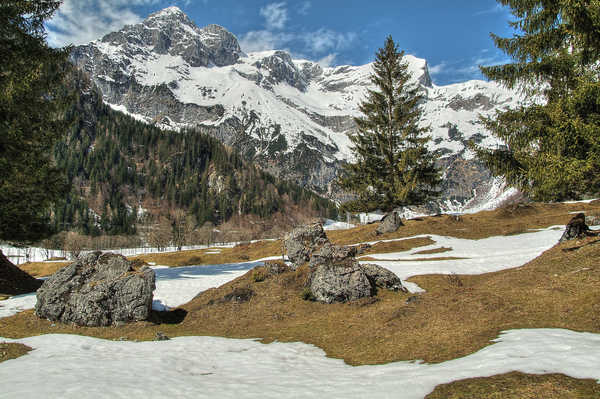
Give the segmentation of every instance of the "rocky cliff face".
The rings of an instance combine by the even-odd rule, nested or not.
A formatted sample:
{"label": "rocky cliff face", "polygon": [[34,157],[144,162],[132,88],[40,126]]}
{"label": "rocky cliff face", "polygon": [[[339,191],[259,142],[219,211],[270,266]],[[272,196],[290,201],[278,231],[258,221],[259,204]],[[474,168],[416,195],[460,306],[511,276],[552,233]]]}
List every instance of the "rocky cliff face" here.
{"label": "rocky cliff face", "polygon": [[[175,6],[152,15],[138,25],[129,26],[86,45],[76,47],[72,54],[73,62],[88,73],[101,90],[106,102],[147,122],[174,129],[192,125],[239,149],[246,157],[259,163],[264,169],[281,177],[294,180],[319,192],[337,196],[333,182],[341,162],[352,159],[347,133],[355,130],[353,118],[360,115],[358,105],[370,87],[371,65],[326,68],[307,60],[294,60],[286,51],[271,51],[246,54],[242,52],[235,36],[222,27],[215,25],[199,28]],[[427,99],[422,105],[425,112],[422,125],[431,127],[433,147],[442,151],[446,157],[439,163],[444,167],[446,179],[444,197],[459,208],[464,204],[476,205],[488,198],[494,183],[485,169],[475,161],[466,149],[465,143],[472,139],[489,146],[499,145],[484,129],[479,120],[479,115],[490,116],[498,109],[519,105],[520,98],[516,94],[489,82],[473,81],[446,86],[435,86],[429,75],[426,61],[407,55],[410,71]]]}

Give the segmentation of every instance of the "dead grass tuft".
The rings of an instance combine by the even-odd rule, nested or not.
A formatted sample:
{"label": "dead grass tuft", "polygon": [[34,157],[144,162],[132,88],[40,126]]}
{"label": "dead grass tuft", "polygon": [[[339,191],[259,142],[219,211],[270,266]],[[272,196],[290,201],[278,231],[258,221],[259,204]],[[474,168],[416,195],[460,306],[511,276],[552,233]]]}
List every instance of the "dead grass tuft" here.
{"label": "dead grass tuft", "polygon": [[0,342],[0,363],[8,360],[17,358],[24,355],[33,349],[23,344],[17,343],[12,343]]}
{"label": "dead grass tuft", "polygon": [[509,373],[490,377],[467,379],[437,386],[434,391],[425,397],[425,399],[478,399],[482,398],[491,399],[536,399],[540,398],[549,399],[594,399],[600,397],[600,386],[594,379],[577,379],[560,374],[533,375],[516,372]]}
{"label": "dead grass tuft", "polygon": [[436,242],[429,237],[421,237],[415,238],[407,239],[399,241],[378,242],[374,244],[363,252],[364,255],[373,254],[391,253],[398,252],[402,252],[410,250],[414,248],[436,244],[434,243]]}
{"label": "dead grass tuft", "polygon": [[428,250],[424,250],[415,252],[412,254],[434,254],[448,252],[453,250],[453,248],[445,247],[439,247],[441,248],[436,248]]}

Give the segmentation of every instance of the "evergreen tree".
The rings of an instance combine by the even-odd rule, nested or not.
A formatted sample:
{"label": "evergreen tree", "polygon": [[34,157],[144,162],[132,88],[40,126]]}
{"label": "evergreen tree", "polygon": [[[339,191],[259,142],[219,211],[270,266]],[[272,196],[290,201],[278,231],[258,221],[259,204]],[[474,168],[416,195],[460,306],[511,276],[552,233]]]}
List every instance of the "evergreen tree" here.
{"label": "evergreen tree", "polygon": [[509,87],[520,89],[537,100],[513,110],[498,112],[495,118],[483,118],[484,125],[506,145],[495,149],[488,149],[472,145],[478,155],[495,175],[503,176],[509,185],[515,186],[537,200],[562,200],[600,192],[600,88],[598,65],[600,57],[600,2],[593,0],[497,0],[503,5],[509,7],[516,20],[509,24],[520,33],[510,38],[503,38],[491,34],[496,46],[512,58],[513,62],[508,64],[481,68],[484,75]]}
{"label": "evergreen tree", "polygon": [[61,171],[54,166],[52,156],[54,143],[67,128],[62,118],[65,107],[60,94],[62,81],[67,65],[68,50],[50,49],[45,42],[44,23],[60,5],[60,1],[22,0],[3,0],[0,4],[0,58],[2,62],[0,73],[0,239],[16,242],[36,240],[49,234],[49,206],[66,192],[65,180]]}
{"label": "evergreen tree", "polygon": [[429,129],[418,126],[423,111],[418,107],[422,98],[417,85],[412,83],[407,63],[403,62],[404,52],[400,52],[390,35],[377,53],[371,81],[378,89],[369,91],[367,99],[359,107],[364,117],[355,118],[359,133],[348,135],[353,144],[352,150],[356,158],[356,162],[346,164],[339,179],[342,188],[349,190],[357,195],[356,199],[344,204],[344,208],[351,211],[368,211],[378,209],[389,211],[397,207],[420,204],[437,196],[438,192],[436,188],[440,181],[439,172],[434,165],[438,154],[427,149],[427,144],[432,137],[426,135]]}

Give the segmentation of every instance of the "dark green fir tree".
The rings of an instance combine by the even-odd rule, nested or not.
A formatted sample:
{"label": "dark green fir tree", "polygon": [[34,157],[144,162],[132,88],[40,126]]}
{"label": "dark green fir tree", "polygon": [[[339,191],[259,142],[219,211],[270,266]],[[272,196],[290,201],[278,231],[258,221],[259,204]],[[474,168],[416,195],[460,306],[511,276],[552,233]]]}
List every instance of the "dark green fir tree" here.
{"label": "dark green fir tree", "polygon": [[508,39],[491,35],[497,47],[511,57],[513,62],[503,65],[480,68],[484,75],[510,88],[523,90],[532,101],[516,109],[498,112],[495,118],[483,118],[486,128],[506,145],[491,149],[472,145],[478,156],[495,175],[504,177],[508,184],[518,188],[536,200],[548,201],[580,198],[587,195],[596,195],[600,190],[600,89],[598,62],[600,58],[600,2],[593,0],[497,0],[500,4],[509,8],[515,19],[510,24],[518,33]]}
{"label": "dark green fir tree", "polygon": [[340,186],[356,195],[355,199],[344,204],[344,209],[353,212],[379,209],[390,211],[397,207],[421,204],[438,196],[437,188],[440,182],[439,172],[434,163],[438,156],[437,152],[428,150],[427,145],[431,138],[427,133],[430,129],[418,126],[422,113],[419,104],[422,98],[418,87],[411,78],[407,63],[403,61],[404,52],[400,52],[392,38],[388,37],[383,48],[377,51],[371,82],[376,86],[376,90],[369,90],[367,99],[358,106],[363,116],[355,119],[359,132],[349,135],[356,162],[345,164],[339,179]]}
{"label": "dark green fir tree", "polygon": [[65,177],[53,164],[53,146],[57,139],[65,133],[66,127],[63,120],[65,103],[59,94],[67,62],[68,50],[49,48],[45,40],[44,23],[60,5],[60,1],[22,0],[3,0],[0,4],[0,58],[2,62],[0,73],[0,239],[15,242],[25,242],[40,239],[49,233],[49,206],[66,193]]}

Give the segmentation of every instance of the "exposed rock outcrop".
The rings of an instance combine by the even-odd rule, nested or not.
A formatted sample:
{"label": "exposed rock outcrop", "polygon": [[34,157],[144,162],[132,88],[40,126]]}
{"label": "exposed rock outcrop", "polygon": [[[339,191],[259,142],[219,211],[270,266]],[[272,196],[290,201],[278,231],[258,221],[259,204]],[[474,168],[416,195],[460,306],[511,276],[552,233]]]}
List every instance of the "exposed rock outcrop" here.
{"label": "exposed rock outcrop", "polygon": [[316,300],[327,303],[352,301],[360,298],[372,296],[374,293],[371,283],[357,261],[352,258],[346,258],[346,259],[334,257],[329,258],[320,254],[311,258],[311,268],[313,268],[310,281],[310,290]]}
{"label": "exposed rock outcrop", "polygon": [[155,284],[155,272],[150,268],[142,267],[138,270],[123,256],[110,253],[95,252],[85,256],[76,262],[60,270],[48,279],[37,292],[36,315],[46,319],[85,326],[109,326],[117,323],[146,320],[150,315]]}
{"label": "exposed rock outcrop", "polygon": [[284,262],[280,261],[265,261],[264,266],[267,272],[271,275],[276,275],[281,274],[287,272],[291,270],[289,266],[287,266]]}
{"label": "exposed rock outcrop", "polygon": [[28,293],[36,291],[42,284],[42,281],[36,279],[20,269],[9,261],[0,249],[0,294],[12,295],[16,295]]}
{"label": "exposed rock outcrop", "polygon": [[316,223],[299,227],[290,232],[285,238],[284,245],[288,258],[292,263],[292,267],[295,268],[310,260],[313,251],[329,241],[320,223]]}
{"label": "exposed rock outcrop", "polygon": [[355,257],[357,253],[358,247],[342,246],[333,245],[327,238],[320,224],[313,224],[295,229],[287,236],[284,244],[289,258],[297,267],[309,260],[310,274],[307,288],[310,290],[311,297],[318,301],[329,303],[351,301],[375,295],[378,288],[406,291],[398,277],[390,271],[376,265],[361,265]]}
{"label": "exposed rock outcrop", "polygon": [[360,266],[362,270],[365,274],[371,283],[371,285],[377,288],[381,288],[390,290],[407,292],[407,289],[403,286],[401,281],[399,277],[389,270],[377,265],[373,264],[361,264]]}
{"label": "exposed rock outcrop", "polygon": [[397,212],[393,211],[388,214],[384,217],[379,225],[376,230],[376,235],[380,235],[382,234],[394,232],[398,230],[398,228],[404,225],[402,222],[400,217]]}

